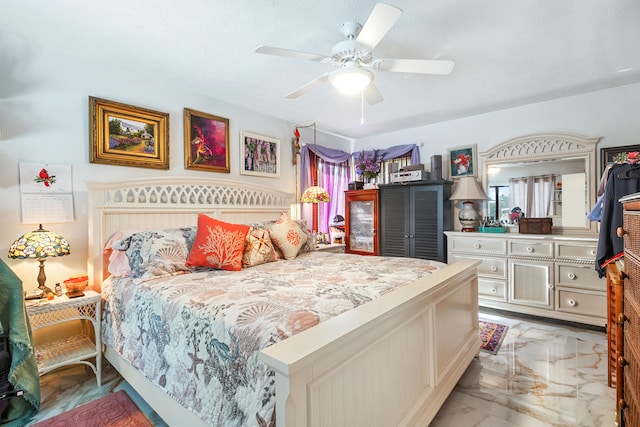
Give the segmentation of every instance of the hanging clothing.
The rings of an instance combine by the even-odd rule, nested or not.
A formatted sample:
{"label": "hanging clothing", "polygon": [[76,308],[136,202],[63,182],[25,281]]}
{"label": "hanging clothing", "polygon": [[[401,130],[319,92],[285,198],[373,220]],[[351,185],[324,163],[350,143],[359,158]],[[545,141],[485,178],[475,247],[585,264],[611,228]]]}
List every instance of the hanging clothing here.
{"label": "hanging clothing", "polygon": [[606,182],[605,195],[602,205],[601,223],[597,251],[595,268],[598,272],[600,277],[604,277],[606,273],[606,265],[620,258],[624,255],[624,241],[622,237],[618,237],[617,233],[617,229],[623,226],[623,207],[619,200],[623,197],[640,191],[640,164],[627,164],[613,165]]}
{"label": "hanging clothing", "polygon": [[0,425],[8,427],[18,427],[26,425],[33,414],[39,410],[41,399],[39,377],[31,328],[23,296],[23,289],[22,282],[5,262],[0,259],[0,335],[8,335],[11,357],[11,365],[8,374],[8,379],[15,390],[19,390],[23,392],[22,396],[11,398],[5,412],[1,413]]}

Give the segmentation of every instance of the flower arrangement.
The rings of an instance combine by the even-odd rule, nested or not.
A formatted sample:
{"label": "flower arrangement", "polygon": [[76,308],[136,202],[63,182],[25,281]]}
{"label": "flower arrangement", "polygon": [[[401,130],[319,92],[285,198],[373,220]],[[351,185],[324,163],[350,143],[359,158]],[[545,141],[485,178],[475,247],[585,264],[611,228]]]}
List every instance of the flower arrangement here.
{"label": "flower arrangement", "polygon": [[637,163],[640,159],[640,153],[638,152],[622,152],[620,153],[619,153],[613,157],[613,162],[618,163]]}
{"label": "flower arrangement", "polygon": [[355,165],[357,175],[362,176],[368,180],[377,177],[380,171],[380,166],[379,162],[380,160],[377,154],[377,150],[373,150],[373,156],[367,156],[363,150],[359,155]]}
{"label": "flower arrangement", "polygon": [[471,159],[468,153],[461,153],[456,156],[453,161],[453,164],[456,168],[459,174],[465,173],[468,171]]}

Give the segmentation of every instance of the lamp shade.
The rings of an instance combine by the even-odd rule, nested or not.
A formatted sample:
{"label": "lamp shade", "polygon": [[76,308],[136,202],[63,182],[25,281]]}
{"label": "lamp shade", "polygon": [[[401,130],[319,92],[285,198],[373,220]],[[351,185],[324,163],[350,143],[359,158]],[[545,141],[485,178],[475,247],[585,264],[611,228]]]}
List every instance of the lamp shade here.
{"label": "lamp shade", "polygon": [[328,202],[330,201],[330,197],[327,191],[323,188],[319,186],[309,186],[303,193],[301,197],[301,203],[313,203]]}
{"label": "lamp shade", "polygon": [[11,246],[9,250],[8,257],[15,259],[23,259],[28,258],[43,259],[49,257],[64,256],[70,254],[70,245],[64,238],[56,233],[44,229],[40,223],[38,230],[28,232],[15,241]]}
{"label": "lamp shade", "polygon": [[471,176],[459,178],[452,194],[450,197],[450,200],[461,200],[465,201],[470,200],[487,200],[487,197],[484,191],[480,188],[476,179]]}

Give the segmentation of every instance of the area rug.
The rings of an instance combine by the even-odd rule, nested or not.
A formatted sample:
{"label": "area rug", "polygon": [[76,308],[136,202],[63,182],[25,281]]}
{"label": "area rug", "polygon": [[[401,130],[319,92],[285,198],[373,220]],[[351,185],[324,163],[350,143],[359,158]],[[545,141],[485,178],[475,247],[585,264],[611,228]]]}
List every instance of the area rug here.
{"label": "area rug", "polygon": [[480,320],[479,323],[479,327],[480,337],[482,341],[482,345],[481,350],[494,355],[498,352],[505,336],[508,328],[506,325]]}
{"label": "area rug", "polygon": [[121,390],[89,403],[82,405],[71,410],[33,425],[32,427],[148,427],[153,426],[131,400],[125,392]]}

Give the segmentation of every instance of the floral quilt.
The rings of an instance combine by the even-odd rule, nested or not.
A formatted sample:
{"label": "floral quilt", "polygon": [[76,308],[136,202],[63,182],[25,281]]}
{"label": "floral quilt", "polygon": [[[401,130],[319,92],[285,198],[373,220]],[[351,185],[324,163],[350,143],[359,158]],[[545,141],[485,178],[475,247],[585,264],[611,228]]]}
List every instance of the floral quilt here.
{"label": "floral quilt", "polygon": [[257,359],[260,350],[422,277],[445,266],[439,262],[407,258],[376,257],[320,252],[309,252],[294,259],[268,263],[237,271],[203,271],[177,276],[169,276],[134,284],[130,278],[109,278],[102,286],[104,305],[102,336],[103,342],[112,347],[149,379],[162,388],[183,406],[191,410],[212,426],[275,426],[275,373]]}

